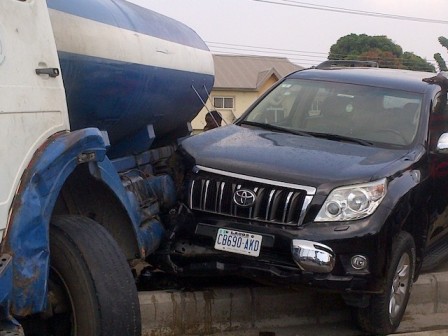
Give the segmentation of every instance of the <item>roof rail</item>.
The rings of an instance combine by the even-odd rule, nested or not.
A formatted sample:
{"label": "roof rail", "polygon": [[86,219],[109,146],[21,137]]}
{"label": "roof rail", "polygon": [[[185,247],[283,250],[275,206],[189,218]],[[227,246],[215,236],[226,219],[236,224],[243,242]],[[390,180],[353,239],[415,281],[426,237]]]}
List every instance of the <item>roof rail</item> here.
{"label": "roof rail", "polygon": [[326,69],[338,67],[374,67],[378,68],[379,67],[377,62],[373,61],[369,61],[349,60],[329,60],[321,63],[314,68],[319,69]]}

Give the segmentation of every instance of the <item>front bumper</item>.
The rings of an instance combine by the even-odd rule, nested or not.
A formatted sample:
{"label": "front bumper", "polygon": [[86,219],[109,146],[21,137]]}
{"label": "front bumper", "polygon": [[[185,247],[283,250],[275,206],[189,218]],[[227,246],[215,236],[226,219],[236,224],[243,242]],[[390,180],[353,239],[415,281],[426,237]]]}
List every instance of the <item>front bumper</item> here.
{"label": "front bumper", "polygon": [[[229,221],[225,218],[218,219],[204,218],[193,224],[177,236],[177,244],[181,241],[186,242],[181,248],[174,248],[171,254],[174,262],[184,275],[234,274],[241,275],[264,282],[292,286],[305,284],[323,288],[347,292],[379,293],[383,291],[384,269],[387,251],[387,242],[385,230],[380,230],[385,220],[380,209],[375,216],[353,223],[330,223],[317,225],[313,223],[295,228],[260,225],[253,223]],[[263,237],[260,255],[256,257],[223,251],[219,251],[214,248],[218,231],[221,228],[257,234]]]}
{"label": "front bumper", "polygon": [[335,266],[336,258],[335,254],[331,248],[323,244],[305,240],[293,239],[291,245],[291,250],[294,261],[299,266],[302,271],[318,273],[330,273]]}

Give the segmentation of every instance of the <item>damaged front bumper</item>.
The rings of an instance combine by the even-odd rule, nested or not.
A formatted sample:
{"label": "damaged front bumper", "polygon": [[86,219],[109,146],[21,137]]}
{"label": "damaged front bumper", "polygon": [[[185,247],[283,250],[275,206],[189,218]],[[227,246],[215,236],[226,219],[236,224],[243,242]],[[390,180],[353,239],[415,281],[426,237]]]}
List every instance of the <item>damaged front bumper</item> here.
{"label": "damaged front bumper", "polygon": [[[182,276],[236,275],[250,278],[263,283],[293,287],[305,285],[348,293],[379,293],[383,291],[382,272],[385,260],[384,232],[371,230],[376,219],[373,215],[371,218],[359,221],[354,225],[329,224],[323,225],[310,225],[292,229],[283,227],[255,225],[251,223],[212,219],[196,221],[191,221],[189,225],[180,228],[171,241],[155,254],[161,259],[166,258],[160,268],[170,273]],[[231,234],[258,237],[261,248],[258,255],[248,255],[243,251],[224,249],[218,245],[224,241],[222,237],[223,229]],[[231,242],[240,242],[237,238]]]}

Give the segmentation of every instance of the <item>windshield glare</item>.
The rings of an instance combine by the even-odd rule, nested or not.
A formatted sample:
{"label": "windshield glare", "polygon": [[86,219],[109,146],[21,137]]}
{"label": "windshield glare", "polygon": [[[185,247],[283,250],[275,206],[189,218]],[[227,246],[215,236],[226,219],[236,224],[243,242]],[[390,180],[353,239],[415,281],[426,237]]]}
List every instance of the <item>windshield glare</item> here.
{"label": "windshield glare", "polygon": [[253,108],[244,120],[251,122],[273,125],[295,131],[336,135],[366,140],[370,142],[403,146],[411,144],[416,136],[420,114],[422,98],[420,94],[390,89],[338,83],[295,79],[288,79],[281,83]]}

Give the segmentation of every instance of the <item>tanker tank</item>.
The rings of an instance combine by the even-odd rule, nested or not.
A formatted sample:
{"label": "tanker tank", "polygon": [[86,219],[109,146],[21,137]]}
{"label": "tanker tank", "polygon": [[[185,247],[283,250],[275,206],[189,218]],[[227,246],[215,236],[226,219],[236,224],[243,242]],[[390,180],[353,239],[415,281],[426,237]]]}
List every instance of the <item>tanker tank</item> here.
{"label": "tanker tank", "polygon": [[139,151],[132,145],[137,143],[140,135],[154,131],[156,139],[174,138],[185,135],[186,124],[194,118],[203,106],[201,100],[206,101],[214,81],[214,68],[212,55],[203,41],[192,29],[175,20],[123,0],[47,0],[60,61],[68,105],[71,129],[75,130],[88,127],[95,127],[108,132],[110,143],[124,148],[124,154]]}

